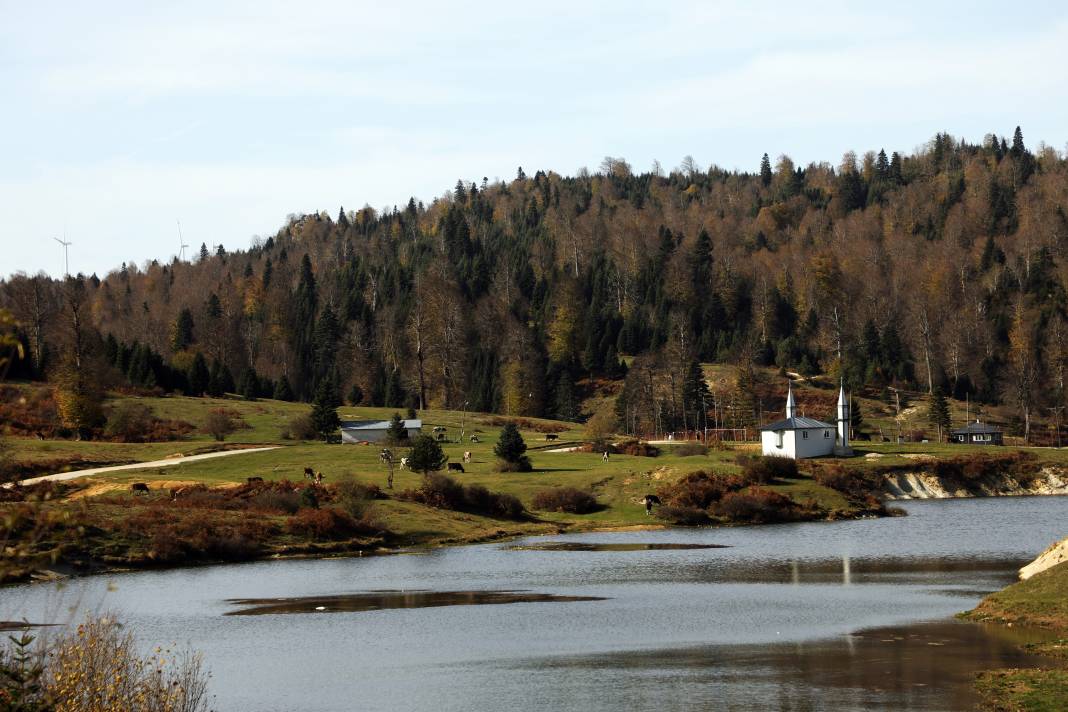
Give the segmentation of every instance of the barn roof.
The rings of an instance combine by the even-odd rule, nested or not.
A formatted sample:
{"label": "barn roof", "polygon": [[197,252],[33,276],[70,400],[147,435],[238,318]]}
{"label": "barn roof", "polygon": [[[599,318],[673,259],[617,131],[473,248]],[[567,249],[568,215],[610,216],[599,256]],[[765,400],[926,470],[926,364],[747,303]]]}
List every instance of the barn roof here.
{"label": "barn roof", "polygon": [[801,416],[795,416],[771,423],[760,427],[761,431],[797,430],[818,429],[834,429],[836,426],[817,420]]}
{"label": "barn roof", "polygon": [[996,434],[1002,432],[1000,428],[992,425],[976,421],[970,423],[962,428],[952,430],[950,434],[957,435],[982,434]]}
{"label": "barn roof", "polygon": [[[386,420],[378,421],[342,421],[340,428],[343,430],[354,430],[358,431],[369,430],[382,430],[389,427],[390,421]],[[405,429],[421,429],[422,424],[420,419],[409,419],[401,421]]]}

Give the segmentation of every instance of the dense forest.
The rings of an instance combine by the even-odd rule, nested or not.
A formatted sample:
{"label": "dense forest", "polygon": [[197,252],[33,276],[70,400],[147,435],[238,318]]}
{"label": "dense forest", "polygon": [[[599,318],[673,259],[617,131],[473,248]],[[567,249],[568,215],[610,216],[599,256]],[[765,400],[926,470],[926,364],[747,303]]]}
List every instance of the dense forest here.
{"label": "dense forest", "polygon": [[[77,428],[96,417],[91,394],[110,387],[307,400],[327,392],[354,404],[455,408],[581,420],[581,402],[595,386],[615,382],[617,426],[634,433],[695,426],[717,400],[722,425],[743,426],[756,420],[754,366],[771,365],[806,374],[840,375],[854,389],[912,388],[1014,406],[1022,424],[1064,406],[1068,340],[1068,162],[1050,147],[1028,150],[1019,127],[1011,138],[989,135],[976,145],[942,133],[912,155],[881,151],[801,167],[786,156],[755,161],[753,174],[701,168],[688,156],[677,169],[636,172],[624,159],[606,158],[597,171],[569,176],[520,170],[511,182],[465,181],[428,205],[413,199],[402,207],[292,216],[276,234],[237,251],[202,246],[195,260],[128,264],[102,277],[80,275],[63,280],[15,273],[0,283],[0,305],[13,312],[24,355],[10,366],[9,377],[53,380],[63,418]],[[738,367],[732,393],[707,393],[698,362],[727,362]]]}

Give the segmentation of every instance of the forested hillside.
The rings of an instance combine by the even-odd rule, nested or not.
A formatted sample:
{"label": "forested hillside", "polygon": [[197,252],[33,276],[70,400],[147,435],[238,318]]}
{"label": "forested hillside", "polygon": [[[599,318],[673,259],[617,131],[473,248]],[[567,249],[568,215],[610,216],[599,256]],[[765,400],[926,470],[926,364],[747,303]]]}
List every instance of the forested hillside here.
{"label": "forested hillside", "polygon": [[1019,128],[1011,139],[990,135],[975,145],[941,133],[915,154],[847,154],[839,164],[795,165],[789,157],[754,159],[754,174],[701,168],[688,158],[674,171],[637,172],[622,159],[606,159],[597,172],[568,177],[540,171],[507,182],[465,181],[428,205],[414,200],[385,212],[370,208],[293,217],[274,235],[240,251],[202,248],[196,260],[124,265],[111,273],[58,281],[15,273],[0,285],[0,304],[14,312],[26,356],[12,365],[9,377],[54,379],[68,395],[57,401],[66,420],[95,417],[82,396],[98,388],[119,386],[311,399],[317,391],[332,391],[356,404],[456,408],[576,419],[591,384],[626,377],[614,412],[628,431],[691,426],[701,418],[703,382],[697,362],[720,361],[738,365],[736,391],[715,397],[729,400],[728,424],[748,424],[755,419],[753,364],[773,365],[806,374],[841,374],[852,388],[912,387],[1015,406],[1021,419],[1061,412],[1068,359],[1065,288],[1068,277],[1068,163],[1053,149],[1028,150]]}

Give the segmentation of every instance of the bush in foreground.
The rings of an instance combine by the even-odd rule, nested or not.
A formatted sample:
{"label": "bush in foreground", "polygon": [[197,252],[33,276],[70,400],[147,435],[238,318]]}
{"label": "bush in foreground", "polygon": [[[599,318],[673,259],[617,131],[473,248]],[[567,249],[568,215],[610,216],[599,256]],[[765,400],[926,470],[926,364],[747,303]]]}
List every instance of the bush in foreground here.
{"label": "bush in foreground", "polygon": [[714,514],[732,521],[758,524],[791,521],[798,519],[798,508],[795,502],[789,497],[767,489],[754,486],[744,490],[726,493],[711,509]]}
{"label": "bush in foreground", "polygon": [[685,507],[666,505],[655,509],[655,516],[672,524],[684,526],[697,526],[711,523],[711,519],[705,510],[695,507]]}
{"label": "bush in foreground", "polygon": [[558,487],[540,491],[533,496],[532,505],[535,510],[550,511],[578,514],[586,514],[596,511],[600,508],[595,496],[591,493],[571,487]]}
{"label": "bush in foreground", "polygon": [[694,456],[707,455],[709,450],[708,447],[698,442],[686,442],[677,446],[672,449],[672,453],[678,456]]}
{"label": "bush in foreground", "polygon": [[29,634],[11,638],[8,647],[0,652],[0,703],[3,709],[26,712],[67,711],[71,712],[145,710],[164,712],[205,712],[210,701],[207,692],[208,676],[197,653],[158,649],[155,653],[142,657],[131,633],[125,632],[120,624],[108,617],[88,618],[76,630],[42,644]]}

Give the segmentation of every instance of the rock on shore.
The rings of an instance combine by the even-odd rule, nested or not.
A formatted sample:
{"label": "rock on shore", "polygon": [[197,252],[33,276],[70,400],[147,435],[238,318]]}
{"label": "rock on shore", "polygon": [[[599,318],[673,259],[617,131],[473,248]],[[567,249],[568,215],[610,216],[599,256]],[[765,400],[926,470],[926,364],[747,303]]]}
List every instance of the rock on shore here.
{"label": "rock on shore", "polygon": [[1039,573],[1068,560],[1068,537],[1050,546],[1033,561],[1019,570],[1019,577],[1021,580],[1025,580]]}

